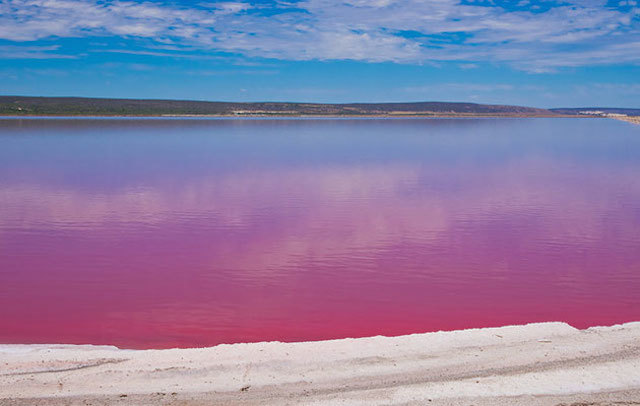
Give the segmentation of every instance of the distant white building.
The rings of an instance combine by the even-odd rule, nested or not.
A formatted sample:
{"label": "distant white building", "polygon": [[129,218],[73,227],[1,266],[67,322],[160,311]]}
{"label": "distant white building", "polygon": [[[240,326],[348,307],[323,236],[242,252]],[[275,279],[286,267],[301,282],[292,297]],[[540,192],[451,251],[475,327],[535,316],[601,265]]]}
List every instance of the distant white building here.
{"label": "distant white building", "polygon": [[606,117],[626,117],[627,115],[628,114],[612,113],[607,113],[603,111],[595,110],[593,111],[579,111],[579,114],[588,115],[596,115]]}

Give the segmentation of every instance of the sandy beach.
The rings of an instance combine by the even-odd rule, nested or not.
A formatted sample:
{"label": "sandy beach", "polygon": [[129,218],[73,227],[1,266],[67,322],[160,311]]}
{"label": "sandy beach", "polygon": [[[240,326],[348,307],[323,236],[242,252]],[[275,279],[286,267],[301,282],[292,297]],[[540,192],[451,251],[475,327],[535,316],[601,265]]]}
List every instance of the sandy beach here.
{"label": "sandy beach", "polygon": [[399,405],[418,404],[441,405],[625,405],[640,404],[640,322],[621,325],[578,330],[564,323],[547,323],[390,337],[378,337],[297,343],[274,342],[226,345],[200,349],[145,350],[125,350],[107,346],[59,345],[0,345],[0,405],[132,404],[201,405],[283,405],[287,404],[326,405]]}
{"label": "sandy beach", "polygon": [[618,119],[622,121],[624,121],[635,124],[640,124],[640,116],[624,116],[620,117],[615,117]]}

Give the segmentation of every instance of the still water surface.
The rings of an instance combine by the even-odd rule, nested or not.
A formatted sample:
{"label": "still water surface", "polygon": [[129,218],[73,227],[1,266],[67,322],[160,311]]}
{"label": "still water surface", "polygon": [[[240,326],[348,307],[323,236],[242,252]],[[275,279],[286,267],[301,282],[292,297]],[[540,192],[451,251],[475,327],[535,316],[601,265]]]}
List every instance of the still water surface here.
{"label": "still water surface", "polygon": [[111,344],[127,348],[159,348],[270,340],[296,341],[374,335],[388,335],[545,321],[564,321],[578,327],[640,320],[640,127],[605,119],[375,119],[355,120],[13,119],[0,119],[0,343],[78,343]]}

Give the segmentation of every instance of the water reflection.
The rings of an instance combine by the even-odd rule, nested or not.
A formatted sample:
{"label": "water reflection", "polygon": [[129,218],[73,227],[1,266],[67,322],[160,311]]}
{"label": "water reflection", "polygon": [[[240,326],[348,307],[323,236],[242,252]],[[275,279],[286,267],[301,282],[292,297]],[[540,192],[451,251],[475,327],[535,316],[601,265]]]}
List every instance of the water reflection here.
{"label": "water reflection", "polygon": [[0,283],[0,321],[7,327],[0,331],[1,342],[92,342],[134,347],[194,346],[230,342],[268,340],[303,340],[379,334],[394,334],[562,319],[580,327],[639,319],[640,308],[640,176],[640,141],[636,128],[610,120],[531,120],[51,120],[0,120]]}

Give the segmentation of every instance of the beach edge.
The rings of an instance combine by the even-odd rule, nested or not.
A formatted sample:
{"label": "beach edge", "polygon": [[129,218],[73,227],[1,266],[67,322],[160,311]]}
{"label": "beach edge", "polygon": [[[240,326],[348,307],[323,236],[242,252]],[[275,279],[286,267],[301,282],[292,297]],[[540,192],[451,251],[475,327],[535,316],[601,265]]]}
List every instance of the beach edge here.
{"label": "beach edge", "polygon": [[513,326],[447,331],[391,337],[382,336],[292,343],[270,342],[219,345],[206,348],[155,350],[129,350],[106,346],[76,345],[8,344],[0,346],[0,404],[17,405],[38,403],[43,405],[82,404],[198,404],[399,404],[553,404],[577,402],[640,402],[640,322],[577,329],[561,321]]}

